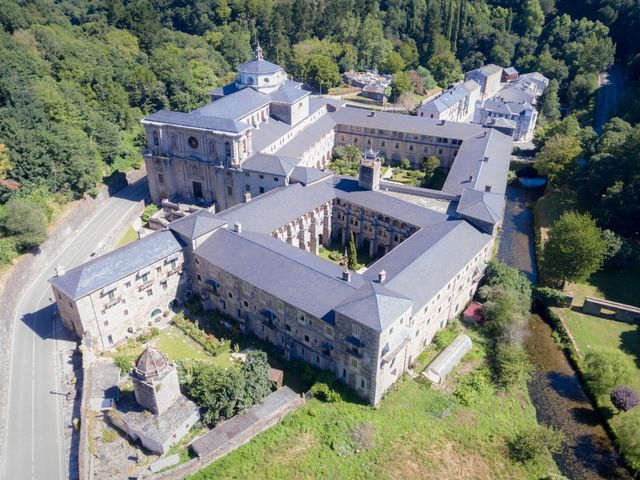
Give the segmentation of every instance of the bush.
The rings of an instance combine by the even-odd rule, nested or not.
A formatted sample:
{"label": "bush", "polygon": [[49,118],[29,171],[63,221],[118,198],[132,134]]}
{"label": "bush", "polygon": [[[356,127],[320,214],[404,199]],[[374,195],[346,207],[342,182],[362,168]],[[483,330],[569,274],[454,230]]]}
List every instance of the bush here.
{"label": "bush", "polygon": [[619,411],[627,411],[637,406],[639,402],[638,393],[634,390],[624,385],[620,385],[613,388],[610,393],[610,399],[615,408]]}
{"label": "bush", "polygon": [[342,401],[342,397],[339,393],[332,389],[325,383],[316,383],[311,387],[311,392],[316,399],[330,403],[338,403]]}
{"label": "bush", "polygon": [[128,375],[131,371],[133,367],[133,361],[131,357],[127,355],[119,354],[114,356],[114,364],[120,368],[121,375],[124,376]]}
{"label": "bush", "polygon": [[525,385],[534,370],[527,353],[523,347],[504,344],[498,344],[495,349],[495,368],[498,381],[502,386],[507,387],[518,385]]}
{"label": "bush", "polygon": [[30,200],[23,198],[12,198],[5,206],[3,226],[9,236],[13,237],[17,251],[27,251],[38,246],[47,239],[47,235],[46,218],[42,208],[38,205]]}
{"label": "bush", "polygon": [[538,301],[547,308],[552,307],[558,307],[567,308],[570,306],[571,302],[562,291],[548,287],[538,287],[533,290],[533,298]]}
{"label": "bush", "polygon": [[488,369],[484,366],[478,368],[466,376],[462,377],[453,393],[454,396],[461,405],[468,406],[475,404],[477,400],[491,389]]}
{"label": "bush", "polygon": [[147,223],[152,215],[156,213],[159,209],[159,207],[158,206],[154,204],[150,204],[145,208],[141,217],[144,223]]}
{"label": "bush", "polygon": [[173,324],[188,336],[203,347],[207,353],[216,356],[226,345],[226,341],[217,339],[214,335],[208,333],[198,327],[193,321],[186,319],[182,313],[178,313],[173,319]]}
{"label": "bush", "polygon": [[439,331],[435,335],[433,339],[433,343],[437,349],[441,350],[447,347],[457,336],[459,332],[458,325],[454,323]]}
{"label": "bush", "polygon": [[544,426],[538,426],[527,431],[519,433],[509,444],[510,452],[513,459],[517,461],[524,462],[534,459],[546,454],[558,453],[561,449],[564,439],[562,433],[550,427]]}
{"label": "bush", "polygon": [[143,343],[143,344],[148,342],[153,338],[159,335],[160,331],[157,327],[153,327],[148,331],[143,333],[137,337],[138,342]]}
{"label": "bush", "polygon": [[197,315],[201,314],[204,310],[204,308],[201,302],[196,296],[191,296],[186,302],[185,300],[185,304],[189,310],[193,315]]}
{"label": "bush", "polygon": [[626,417],[617,430],[619,448],[627,463],[636,471],[640,470],[640,435],[637,434],[640,432],[640,416],[635,412],[632,414],[626,415]]}
{"label": "bush", "polygon": [[605,395],[609,393],[612,388],[618,385],[627,383],[632,378],[633,366],[628,358],[622,351],[615,349],[610,349],[598,348],[590,351],[586,354],[584,364],[584,375],[592,391],[597,395]]}
{"label": "bush", "polygon": [[11,237],[6,238],[0,238],[0,266],[10,263],[12,260],[18,256],[15,239]]}

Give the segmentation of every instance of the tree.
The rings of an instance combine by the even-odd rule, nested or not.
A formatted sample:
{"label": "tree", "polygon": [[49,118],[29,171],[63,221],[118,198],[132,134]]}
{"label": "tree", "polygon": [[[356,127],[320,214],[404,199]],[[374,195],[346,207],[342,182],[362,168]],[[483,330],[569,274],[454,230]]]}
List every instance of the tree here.
{"label": "tree", "polygon": [[423,166],[425,173],[425,177],[431,177],[439,167],[440,167],[441,163],[439,158],[435,156],[431,156],[423,161]]}
{"label": "tree", "polygon": [[628,383],[632,379],[633,365],[625,353],[618,349],[594,348],[587,353],[585,357],[584,368],[585,377],[592,391],[597,395],[607,395],[615,386]]}
{"label": "tree", "polygon": [[526,0],[525,8],[522,17],[522,21],[525,35],[526,34],[536,38],[541,34],[544,23],[544,13],[539,0]]}
{"label": "tree", "polygon": [[547,454],[551,454],[560,452],[564,439],[562,433],[550,427],[539,425],[535,427],[518,434],[509,444],[511,456],[516,460],[522,462],[526,462]]}
{"label": "tree", "polygon": [[574,170],[577,159],[582,153],[582,149],[579,138],[560,134],[556,134],[545,141],[544,145],[536,157],[534,167],[539,174],[547,176],[550,182],[556,184],[568,176]]}
{"label": "tree", "polygon": [[350,270],[355,271],[358,269],[357,252],[354,233],[351,231],[350,233],[348,247],[348,263],[347,265]]}
{"label": "tree", "polygon": [[573,211],[563,212],[559,219],[550,228],[548,237],[543,248],[541,267],[543,275],[552,281],[562,284],[568,281],[573,282],[585,281],[590,275],[600,269],[604,260],[607,249],[606,243],[602,236],[602,232],[589,214],[581,214]]}
{"label": "tree", "polygon": [[400,160],[399,165],[400,168],[406,170],[410,169],[411,165],[411,164],[409,160],[410,159],[404,158]]}
{"label": "tree", "polygon": [[521,345],[497,344],[495,351],[495,356],[496,370],[499,382],[506,387],[517,385],[525,385],[530,378],[533,371],[533,367],[528,354]]}
{"label": "tree", "polygon": [[455,57],[453,53],[449,51],[444,52],[433,56],[429,59],[427,66],[440,87],[446,88],[448,85],[457,81],[462,77],[462,71],[460,63]]}
{"label": "tree", "polygon": [[583,108],[587,108],[590,100],[598,88],[598,80],[596,75],[592,73],[587,74],[580,74],[576,75],[567,88],[567,98],[569,109],[573,111]]}
{"label": "tree", "polygon": [[47,231],[45,214],[40,206],[26,198],[13,198],[5,205],[5,215],[2,224],[7,234],[13,237],[17,248],[22,251],[26,251],[38,246],[47,239]]}
{"label": "tree", "polygon": [[245,381],[245,387],[244,402],[247,407],[261,402],[271,391],[271,384],[268,378],[269,365],[266,353],[259,351],[250,351],[247,355],[246,359],[241,368]]}
{"label": "tree", "polygon": [[390,100],[393,102],[397,101],[403,93],[412,91],[412,85],[410,75],[406,72],[401,72],[394,75],[391,84],[391,89]]}
{"label": "tree", "polygon": [[614,407],[619,411],[628,411],[637,406],[639,402],[638,393],[629,387],[624,385],[619,385],[610,390],[610,400]]}
{"label": "tree", "polygon": [[560,104],[558,95],[559,89],[559,82],[555,79],[551,79],[544,93],[541,102],[541,112],[546,121],[554,121],[560,118],[561,114],[560,109]]}
{"label": "tree", "polygon": [[404,69],[406,65],[402,57],[399,53],[394,51],[390,51],[387,55],[384,63],[381,68],[383,72],[387,73],[396,74]]}
{"label": "tree", "polygon": [[340,84],[340,77],[338,67],[336,63],[332,59],[325,55],[316,54],[310,57],[305,67],[304,77],[306,81],[319,88],[320,93],[322,93],[323,87],[330,88]]}

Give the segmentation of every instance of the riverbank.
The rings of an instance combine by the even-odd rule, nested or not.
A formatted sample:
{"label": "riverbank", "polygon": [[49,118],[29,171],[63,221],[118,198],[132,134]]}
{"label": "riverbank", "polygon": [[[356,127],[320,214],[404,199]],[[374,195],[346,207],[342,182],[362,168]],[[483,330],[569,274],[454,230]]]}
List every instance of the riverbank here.
{"label": "riverbank", "polygon": [[[553,308],[548,310],[548,316],[557,332],[556,338],[561,340],[560,346],[566,349],[590,399],[595,406],[608,433],[624,455],[626,463],[637,472],[640,467],[640,446],[627,435],[620,435],[621,429],[626,428],[629,422],[640,425],[640,410],[615,414],[607,392],[599,395],[592,391],[588,383],[584,381],[585,374],[583,361],[588,352],[597,348],[602,348],[621,351],[630,358],[631,363],[637,367],[629,384],[636,389],[640,389],[640,360],[639,347],[630,344],[639,334],[640,326],[626,324],[583,314],[580,310],[586,295],[626,303],[638,304],[640,300],[637,294],[640,288],[640,270],[637,265],[631,265],[623,271],[619,270],[604,270],[593,274],[587,282],[580,284],[570,284],[565,287],[565,291],[573,296],[573,305],[568,308]],[[548,229],[564,211],[579,208],[575,196],[572,192],[555,190],[548,193],[539,199],[534,209],[534,219],[536,243],[536,251],[539,253]]]}
{"label": "riverbank", "polygon": [[[582,385],[580,377],[554,339],[552,327],[534,314],[529,325],[527,348],[535,371],[529,386],[529,391],[539,422],[557,428],[565,434],[567,440],[562,453],[555,458],[562,473],[570,478],[604,479],[613,478],[632,478],[624,468],[610,438],[607,434],[604,420],[591,402]],[[508,187],[503,231],[498,258],[508,264],[526,273],[533,282],[537,281],[534,233],[539,231],[540,223],[538,215],[534,215],[533,208],[541,192],[524,189],[512,185]],[[614,465],[614,469],[606,469],[606,465]]]}

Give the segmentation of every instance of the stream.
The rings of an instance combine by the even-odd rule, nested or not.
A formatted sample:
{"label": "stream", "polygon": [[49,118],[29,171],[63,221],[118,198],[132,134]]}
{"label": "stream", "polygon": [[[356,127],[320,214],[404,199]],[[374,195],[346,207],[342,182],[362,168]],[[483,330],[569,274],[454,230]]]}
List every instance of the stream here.
{"label": "stream", "polygon": [[[549,425],[563,432],[566,439],[562,452],[553,456],[562,474],[572,480],[611,479],[632,480],[632,476],[624,466],[602,424],[602,419],[589,400],[572,365],[553,339],[551,326],[539,314],[532,314],[529,323],[529,334],[525,345],[535,370],[528,388],[538,421],[542,424]],[[534,284],[537,280],[533,235],[533,213],[531,207],[539,195],[538,191],[509,186],[502,234],[498,254],[500,260],[522,271]]]}

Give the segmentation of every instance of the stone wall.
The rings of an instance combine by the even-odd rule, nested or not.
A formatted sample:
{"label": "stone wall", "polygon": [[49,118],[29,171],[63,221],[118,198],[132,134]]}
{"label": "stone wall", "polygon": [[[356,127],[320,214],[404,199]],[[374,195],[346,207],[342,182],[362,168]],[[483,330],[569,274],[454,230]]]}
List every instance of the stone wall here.
{"label": "stone wall", "polygon": [[[285,393],[289,393],[287,401],[257,420],[253,425],[241,431],[236,435],[230,438],[221,445],[201,457],[193,459],[170,470],[151,477],[146,477],[152,480],[180,480],[196,472],[238,448],[251,440],[256,436],[280,422],[283,418],[303,405],[305,400],[287,387],[283,388],[269,395],[263,402],[268,402],[271,397]],[[234,417],[225,423],[231,422],[235,419],[244,420],[240,417],[251,417],[253,409],[258,409],[262,406],[258,405],[251,408],[247,413],[240,416]],[[209,435],[216,431],[214,429],[204,435]]]}
{"label": "stone wall", "polygon": [[[640,323],[640,308],[633,306],[590,297],[586,297],[582,308],[584,313],[605,318],[613,318],[613,319],[630,323]],[[603,310],[613,312],[611,313],[603,312]]]}

